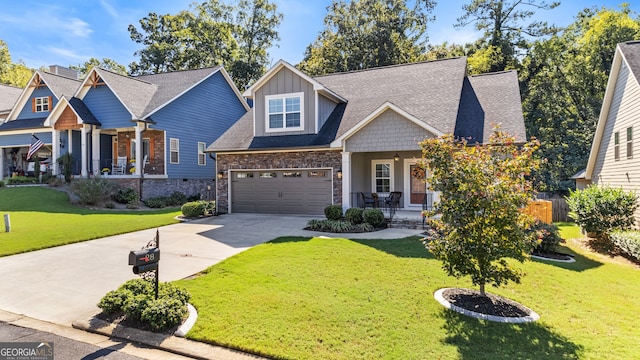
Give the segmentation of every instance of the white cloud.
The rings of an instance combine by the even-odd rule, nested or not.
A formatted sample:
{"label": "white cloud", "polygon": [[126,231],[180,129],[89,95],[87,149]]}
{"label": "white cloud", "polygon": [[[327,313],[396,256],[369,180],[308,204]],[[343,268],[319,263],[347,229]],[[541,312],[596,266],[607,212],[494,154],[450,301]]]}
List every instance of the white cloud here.
{"label": "white cloud", "polygon": [[443,29],[433,34],[429,34],[429,43],[434,45],[441,44],[445,42],[449,44],[456,44],[463,45],[467,43],[472,43],[481,37],[481,33],[477,31],[470,29],[466,29],[455,30],[452,25],[450,30]]}
{"label": "white cloud", "polygon": [[76,17],[70,17],[59,14],[63,10],[56,7],[45,7],[42,6],[30,9],[21,14],[8,14],[0,15],[0,22],[13,25],[15,30],[32,33],[40,32],[41,33],[46,33],[46,36],[55,36],[66,37],[71,36],[81,38],[87,38],[93,31],[88,23],[81,19]]}
{"label": "white cloud", "polygon": [[57,55],[59,60],[64,58],[64,62],[60,61],[58,62],[67,63],[80,63],[88,60],[91,56],[79,54],[73,50],[64,48],[56,47],[51,46],[46,48],[45,51],[51,54]]}
{"label": "white cloud", "polygon": [[116,19],[118,19],[120,16],[118,12],[112,4],[111,4],[106,0],[100,0],[100,3],[103,9],[112,17]]}

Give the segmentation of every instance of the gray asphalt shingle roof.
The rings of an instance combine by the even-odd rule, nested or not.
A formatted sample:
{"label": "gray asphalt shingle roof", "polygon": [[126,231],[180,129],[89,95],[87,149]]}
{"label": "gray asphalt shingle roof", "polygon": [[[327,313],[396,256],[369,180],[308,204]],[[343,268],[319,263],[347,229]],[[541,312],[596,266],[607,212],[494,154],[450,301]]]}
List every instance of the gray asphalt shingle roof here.
{"label": "gray asphalt shingle roof", "polygon": [[76,91],[81,83],[81,81],[58,75],[42,71],[39,72],[41,77],[46,83],[48,87],[58,99],[62,98],[64,96],[72,96]]}
{"label": "gray asphalt shingle roof", "polygon": [[96,125],[102,125],[88,108],[83,101],[76,97],[69,98],[69,104],[83,121],[85,124]]}
{"label": "gray asphalt shingle roof", "polygon": [[9,112],[13,107],[18,98],[22,92],[23,89],[8,85],[0,84],[0,113]]}
{"label": "gray asphalt shingle roof", "polygon": [[618,44],[619,47],[628,65],[636,80],[640,83],[640,41],[631,41],[627,42]]}
{"label": "gray asphalt shingle roof", "polygon": [[46,118],[35,118],[33,119],[22,119],[18,121],[9,121],[0,125],[0,132],[3,131],[16,130],[33,129],[42,128]]}
{"label": "gray asphalt shingle roof", "polygon": [[[294,135],[253,137],[253,110],[246,114],[216,141],[208,147],[207,151],[226,151],[327,145],[347,132],[387,102],[391,103],[427,125],[444,133],[453,133],[457,136],[469,138],[471,142],[486,142],[495,124],[499,124],[501,129],[514,135],[518,141],[526,140],[517,75],[514,71],[466,77],[466,58],[462,57],[435,61],[391,66],[315,77],[316,81],[349,101],[337,112],[330,125],[336,127],[334,132],[321,130],[317,135]],[[328,134],[332,134],[333,139],[327,140]],[[313,138],[322,136],[322,140]]]}
{"label": "gray asphalt shingle roof", "polygon": [[158,74],[144,75],[135,77],[125,76],[99,68],[99,73],[102,78],[116,95],[133,114],[134,118],[139,119],[145,119],[149,114],[195,85],[221,68],[220,66],[200,69],[180,71]]}

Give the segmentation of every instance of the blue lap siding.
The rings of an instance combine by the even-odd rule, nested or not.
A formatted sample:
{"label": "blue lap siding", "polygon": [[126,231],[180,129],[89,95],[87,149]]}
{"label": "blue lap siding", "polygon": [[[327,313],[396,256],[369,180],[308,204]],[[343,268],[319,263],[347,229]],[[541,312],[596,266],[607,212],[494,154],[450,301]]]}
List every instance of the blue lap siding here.
{"label": "blue lap siding", "polygon": [[[151,128],[165,131],[165,154],[167,166],[167,174],[169,178],[200,179],[213,179],[215,175],[215,163],[209,156],[205,156],[206,166],[198,166],[198,142],[205,142],[205,147],[213,142],[243,115],[246,111],[242,103],[220,72],[217,72],[150,117],[157,123]],[[170,138],[179,139],[179,164],[170,164]]]}
{"label": "blue lap siding", "polygon": [[100,121],[102,129],[110,129],[130,127],[136,125],[131,122],[132,116],[129,112],[114,94],[108,86],[98,86],[98,87],[90,89],[82,100],[96,118]]}
{"label": "blue lap siding", "polygon": [[[16,119],[18,120],[21,119],[44,118],[48,116],[58,101],[51,91],[48,87],[42,87],[34,90],[29,99],[21,110],[19,114]],[[32,103],[33,99],[40,97],[51,97],[53,104],[50,104],[49,111],[39,112],[34,112],[32,107]]]}

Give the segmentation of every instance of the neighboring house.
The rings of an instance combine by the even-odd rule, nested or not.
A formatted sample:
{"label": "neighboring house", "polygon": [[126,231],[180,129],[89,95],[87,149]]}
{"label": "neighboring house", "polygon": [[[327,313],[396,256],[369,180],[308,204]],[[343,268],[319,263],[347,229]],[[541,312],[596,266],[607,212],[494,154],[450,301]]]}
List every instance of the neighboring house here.
{"label": "neighboring house", "polygon": [[[135,77],[124,76],[94,67],[83,81],[39,71],[35,73],[5,122],[0,126],[0,177],[7,176],[18,166],[24,167],[25,157],[33,134],[47,145],[40,150],[40,156],[55,159],[68,152],[72,154],[74,161],[73,173],[81,177],[99,174],[109,168],[109,178],[140,191],[143,198],[169,194],[173,191],[180,191],[188,195],[203,193],[207,186],[214,186],[215,162],[204,153],[207,144],[216,139],[250,109],[222,66],[209,68]],[[116,174],[113,170],[119,159],[125,164],[124,172]],[[53,173],[58,175],[60,170],[54,160]]]}
{"label": "neighboring house", "polygon": [[[578,187],[584,187],[589,184],[608,185],[614,187],[620,187],[628,191],[636,192],[640,191],[640,149],[634,140],[640,129],[640,40],[618,44],[616,49],[590,154],[585,173],[575,175]],[[640,219],[640,209],[635,213],[636,219]]]}
{"label": "neighboring house", "polygon": [[244,93],[255,106],[206,150],[217,154],[217,209],[222,212],[298,213],[319,214],[328,204],[340,204],[345,208],[358,205],[360,192],[377,193],[381,198],[393,191],[402,191],[401,208],[421,210],[424,197],[429,191],[425,182],[413,175],[417,159],[422,158],[418,141],[448,133],[480,143],[486,142],[495,124],[512,134],[520,141],[526,141],[517,74],[513,71],[467,77],[465,57],[394,66],[315,77],[310,77],[284,61],[280,61]]}
{"label": "neighboring house", "polygon": [[0,84],[0,122],[2,122],[9,114],[15,103],[22,92],[22,89],[10,85]]}

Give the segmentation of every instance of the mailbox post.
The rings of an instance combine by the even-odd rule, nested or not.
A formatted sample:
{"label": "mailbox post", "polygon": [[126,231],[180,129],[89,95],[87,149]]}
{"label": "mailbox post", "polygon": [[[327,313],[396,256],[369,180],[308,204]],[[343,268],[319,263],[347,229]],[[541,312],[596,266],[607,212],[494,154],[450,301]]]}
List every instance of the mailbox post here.
{"label": "mailbox post", "polygon": [[159,269],[160,252],[159,245],[159,234],[157,231],[155,242],[156,247],[148,248],[136,251],[130,251],[129,256],[129,265],[133,265],[133,274],[143,274],[151,271],[155,271],[155,299],[158,299]]}

